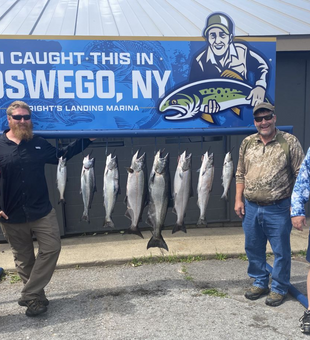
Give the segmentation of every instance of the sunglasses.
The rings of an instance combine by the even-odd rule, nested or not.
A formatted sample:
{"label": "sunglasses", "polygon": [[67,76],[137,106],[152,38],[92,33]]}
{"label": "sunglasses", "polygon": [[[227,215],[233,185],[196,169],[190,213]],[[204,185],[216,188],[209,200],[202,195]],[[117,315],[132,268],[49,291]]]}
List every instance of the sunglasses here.
{"label": "sunglasses", "polygon": [[254,117],[254,120],[257,122],[262,122],[263,118],[264,119],[267,121],[271,120],[274,116],[274,113],[272,113],[272,114],[264,116],[258,117]]}
{"label": "sunglasses", "polygon": [[31,115],[10,115],[14,120],[18,120],[19,121],[23,119],[26,121],[31,119]]}

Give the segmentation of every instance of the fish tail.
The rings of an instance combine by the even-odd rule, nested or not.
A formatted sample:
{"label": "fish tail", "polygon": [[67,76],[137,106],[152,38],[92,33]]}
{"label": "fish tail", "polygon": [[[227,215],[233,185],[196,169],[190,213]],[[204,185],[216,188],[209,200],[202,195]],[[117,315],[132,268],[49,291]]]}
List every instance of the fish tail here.
{"label": "fish tail", "polygon": [[207,227],[207,221],[206,223],[205,218],[201,217],[200,217],[197,223],[197,226],[203,226]]}
{"label": "fish tail", "polygon": [[137,226],[135,226],[131,225],[127,230],[127,233],[130,234],[134,234],[138,236],[139,236],[144,239],[144,238],[141,232]]}
{"label": "fish tail", "polygon": [[87,211],[86,213],[84,210],[81,220],[83,221],[87,221],[89,224],[90,222],[89,216]]}
{"label": "fish tail", "polygon": [[172,231],[172,235],[173,234],[176,232],[181,230],[182,231],[185,233],[187,233],[186,227],[185,227],[184,223],[180,224],[176,223]]}
{"label": "fish tail", "polygon": [[105,228],[114,228],[114,222],[111,220],[105,220],[105,222],[103,226]]}
{"label": "fish tail", "polygon": [[152,236],[147,245],[147,249],[152,248],[150,247],[155,247],[162,248],[168,251],[168,247],[162,236],[161,234],[159,238],[157,237]]}
{"label": "fish tail", "polygon": [[58,203],[58,204],[62,203],[60,204],[66,204],[66,202],[64,198],[63,198],[59,200]]}
{"label": "fish tail", "polygon": [[229,200],[228,199],[228,192],[224,193],[226,192],[224,192],[221,197],[221,199]]}

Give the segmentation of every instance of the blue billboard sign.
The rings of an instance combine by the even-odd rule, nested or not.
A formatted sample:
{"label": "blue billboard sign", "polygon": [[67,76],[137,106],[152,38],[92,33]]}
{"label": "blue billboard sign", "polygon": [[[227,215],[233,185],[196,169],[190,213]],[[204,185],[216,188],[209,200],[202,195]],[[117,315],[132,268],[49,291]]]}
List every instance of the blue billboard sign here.
{"label": "blue billboard sign", "polygon": [[[206,31],[208,38],[187,39],[183,38],[141,39],[90,39],[83,37],[66,38],[6,37],[1,39],[0,60],[0,89],[1,121],[2,129],[8,127],[5,110],[12,101],[21,100],[29,104],[33,113],[34,130],[59,131],[126,130],[212,128],[228,128],[253,126],[252,108],[258,100],[264,100],[273,103],[275,94],[276,42],[274,38],[230,39],[225,42],[216,31],[217,27],[212,27]],[[223,57],[221,49],[225,52]]]}

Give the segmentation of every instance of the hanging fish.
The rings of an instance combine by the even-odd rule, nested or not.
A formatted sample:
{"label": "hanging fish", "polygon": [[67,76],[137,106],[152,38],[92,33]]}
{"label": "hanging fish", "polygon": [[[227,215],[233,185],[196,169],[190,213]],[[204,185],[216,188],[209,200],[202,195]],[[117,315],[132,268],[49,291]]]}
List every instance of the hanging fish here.
{"label": "hanging fish", "polygon": [[84,205],[84,209],[83,214],[81,219],[90,223],[89,214],[89,210],[91,207],[92,202],[94,194],[96,190],[95,176],[94,167],[95,160],[94,158],[90,158],[90,154],[83,158],[83,164],[81,174],[81,191],[80,191],[82,195]]}
{"label": "hanging fish", "polygon": [[174,179],[174,191],[173,195],[174,201],[174,206],[173,211],[177,216],[177,220],[175,225],[172,231],[174,233],[180,230],[186,233],[186,228],[184,222],[186,211],[187,206],[189,199],[193,192],[192,186],[191,165],[191,158],[192,154],[187,155],[185,150],[179,157],[176,171]]}
{"label": "hanging fish", "polygon": [[206,211],[212,188],[214,176],[213,153],[211,153],[209,157],[208,150],[202,157],[202,164],[199,170],[199,176],[198,180],[197,191],[198,197],[197,204],[200,210],[200,216],[197,225],[202,225],[206,226],[207,224],[205,217]]}
{"label": "hanging fish", "polygon": [[155,156],[152,169],[150,174],[149,183],[149,200],[147,220],[146,223],[153,228],[153,234],[147,245],[147,250],[151,247],[157,247],[165,249],[168,251],[168,247],[165,241],[162,236],[161,231],[164,225],[165,220],[170,199],[171,199],[171,186],[169,168],[169,154],[167,153],[165,157],[161,157],[161,151],[158,151]]}
{"label": "hanging fish", "polygon": [[224,187],[224,191],[221,197],[222,198],[226,198],[224,199],[228,200],[228,191],[231,184],[234,173],[234,169],[233,162],[231,154],[231,151],[230,151],[226,153],[224,160],[222,172],[222,186]]}
{"label": "hanging fish", "polygon": [[112,154],[109,154],[106,159],[106,164],[104,172],[103,181],[103,198],[104,196],[103,204],[105,208],[106,215],[105,217],[104,228],[114,228],[114,223],[111,217],[116,201],[120,189],[119,184],[119,172],[117,160],[117,156],[112,157]]}
{"label": "hanging fish", "polygon": [[58,162],[57,171],[57,180],[56,178],[57,184],[57,188],[60,194],[60,198],[58,204],[60,203],[65,204],[65,200],[64,195],[67,179],[67,175],[66,158],[60,157]]}
{"label": "hanging fish", "polygon": [[131,225],[127,231],[129,233],[135,234],[143,238],[143,236],[140,231],[138,225],[140,221],[143,210],[146,204],[147,185],[146,164],[146,155],[144,152],[138,159],[139,149],[132,158],[131,164],[130,168],[127,168],[128,176],[126,190],[126,194],[125,201],[127,205],[127,210],[125,214],[131,221]]}

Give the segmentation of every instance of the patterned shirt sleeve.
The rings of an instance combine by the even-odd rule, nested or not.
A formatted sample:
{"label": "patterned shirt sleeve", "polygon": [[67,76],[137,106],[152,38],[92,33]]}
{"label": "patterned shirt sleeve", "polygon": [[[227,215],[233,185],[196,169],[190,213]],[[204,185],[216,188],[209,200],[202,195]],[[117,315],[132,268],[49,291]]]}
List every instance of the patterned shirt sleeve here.
{"label": "patterned shirt sleeve", "polygon": [[295,183],[291,199],[291,217],[298,216],[305,216],[305,211],[304,204],[309,200],[310,190],[310,148],[309,148],[306,156],[303,161],[298,175]]}

